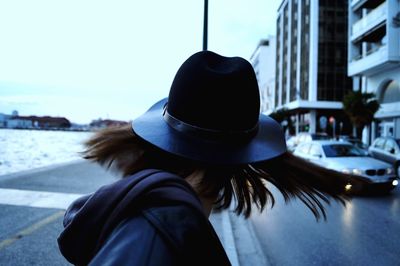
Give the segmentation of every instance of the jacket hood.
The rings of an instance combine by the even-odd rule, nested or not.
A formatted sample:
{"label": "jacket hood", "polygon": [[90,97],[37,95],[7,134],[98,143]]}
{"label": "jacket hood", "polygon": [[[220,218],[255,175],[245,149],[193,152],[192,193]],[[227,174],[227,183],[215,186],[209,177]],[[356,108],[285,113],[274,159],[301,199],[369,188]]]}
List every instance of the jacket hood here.
{"label": "jacket hood", "polygon": [[87,265],[104,243],[107,238],[116,226],[125,219],[139,213],[147,207],[150,207],[174,204],[187,204],[202,212],[202,206],[194,191],[186,181],[182,178],[173,174],[153,169],[147,169],[130,176],[122,179],[112,184],[104,186],[94,193],[80,198],[73,202],[66,212],[64,218],[63,224],[65,228],[58,238],[58,243],[60,251],[67,260],[73,264],[78,265]]}

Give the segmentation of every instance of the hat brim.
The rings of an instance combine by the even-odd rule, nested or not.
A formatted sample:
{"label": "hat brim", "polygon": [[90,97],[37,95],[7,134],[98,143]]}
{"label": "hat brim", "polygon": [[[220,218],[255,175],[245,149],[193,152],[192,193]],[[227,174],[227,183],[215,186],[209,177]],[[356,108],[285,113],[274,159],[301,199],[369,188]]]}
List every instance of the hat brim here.
{"label": "hat brim", "polygon": [[269,117],[261,114],[259,118],[259,128],[257,134],[249,141],[245,143],[232,143],[212,141],[182,133],[174,129],[167,124],[163,117],[163,109],[167,101],[167,97],[155,104],[145,113],[132,122],[132,128],[135,134],[145,141],[169,153],[192,160],[212,164],[229,165],[254,163],[269,160],[283,154],[287,150],[283,132],[281,127],[276,121]]}

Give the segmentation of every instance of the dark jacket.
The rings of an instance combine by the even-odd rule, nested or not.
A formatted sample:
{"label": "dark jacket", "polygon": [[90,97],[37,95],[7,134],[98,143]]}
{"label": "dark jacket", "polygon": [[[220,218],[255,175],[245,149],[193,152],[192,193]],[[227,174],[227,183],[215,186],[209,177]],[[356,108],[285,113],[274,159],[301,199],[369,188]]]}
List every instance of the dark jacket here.
{"label": "dark jacket", "polygon": [[200,202],[192,188],[181,178],[175,175],[158,170],[145,170],[107,186],[103,187],[93,194],[79,199],[72,204],[67,211],[64,220],[65,229],[59,236],[58,241],[60,250],[66,259],[75,265],[208,265],[231,265],[216,234],[204,213]]}

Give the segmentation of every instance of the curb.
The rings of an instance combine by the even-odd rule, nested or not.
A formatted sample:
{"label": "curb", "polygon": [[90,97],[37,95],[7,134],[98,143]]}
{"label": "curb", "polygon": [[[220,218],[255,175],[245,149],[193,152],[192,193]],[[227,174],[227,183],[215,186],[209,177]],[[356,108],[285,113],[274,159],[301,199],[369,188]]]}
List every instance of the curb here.
{"label": "curb", "polygon": [[232,265],[233,266],[240,266],[239,262],[237,250],[234,237],[231,220],[229,213],[229,209],[222,211],[221,215],[222,215],[223,242],[225,250],[227,254]]}
{"label": "curb", "polygon": [[231,237],[235,243],[236,255],[237,260],[236,265],[247,266],[264,265],[262,266],[272,265],[268,259],[264,253],[258,238],[254,230],[254,226],[250,218],[247,219],[242,216],[237,216],[232,209],[225,215],[229,215],[231,232]]}
{"label": "curb", "polygon": [[253,239],[253,244],[257,254],[258,254],[258,265],[265,265],[263,266],[271,265],[271,263],[269,259],[262,250],[262,248],[259,240],[257,236],[254,228],[254,224],[250,221],[248,221],[248,228],[250,237]]}

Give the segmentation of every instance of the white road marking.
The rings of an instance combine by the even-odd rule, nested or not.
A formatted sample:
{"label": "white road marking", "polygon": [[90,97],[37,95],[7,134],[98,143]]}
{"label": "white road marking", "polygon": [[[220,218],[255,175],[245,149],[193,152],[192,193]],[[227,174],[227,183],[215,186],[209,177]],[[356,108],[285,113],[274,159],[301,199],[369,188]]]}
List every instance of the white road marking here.
{"label": "white road marking", "polygon": [[10,189],[0,188],[0,204],[12,205],[19,206],[25,206],[32,207],[45,208],[66,209],[74,200],[84,195],[82,194],[61,193],[55,192],[34,191],[28,190]]}

